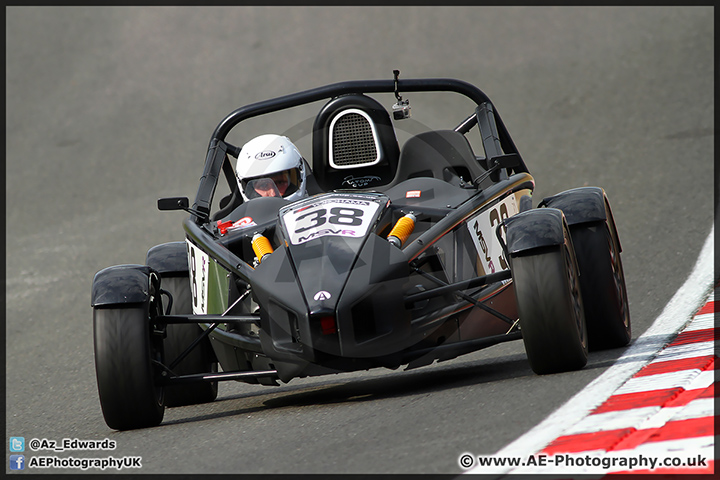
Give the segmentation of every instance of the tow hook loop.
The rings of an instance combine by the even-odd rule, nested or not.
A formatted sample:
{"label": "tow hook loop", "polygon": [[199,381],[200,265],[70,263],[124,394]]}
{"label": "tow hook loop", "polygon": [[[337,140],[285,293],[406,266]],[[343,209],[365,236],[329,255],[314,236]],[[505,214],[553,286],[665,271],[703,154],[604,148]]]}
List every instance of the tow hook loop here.
{"label": "tow hook loop", "polygon": [[252,242],[252,247],[255,254],[257,258],[259,263],[261,263],[264,257],[269,254],[273,253],[273,249],[268,239],[263,235],[258,233],[253,236]]}
{"label": "tow hook loop", "polygon": [[392,244],[398,248],[401,248],[413,231],[415,226],[416,218],[411,212],[399,219],[389,234],[387,240]]}

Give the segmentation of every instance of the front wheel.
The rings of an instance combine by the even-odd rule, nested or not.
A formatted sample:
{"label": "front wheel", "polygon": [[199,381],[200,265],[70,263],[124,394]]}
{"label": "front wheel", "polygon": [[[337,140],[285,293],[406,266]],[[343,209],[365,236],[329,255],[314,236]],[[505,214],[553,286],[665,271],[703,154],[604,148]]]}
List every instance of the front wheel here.
{"label": "front wheel", "polygon": [[588,348],[584,309],[580,287],[577,262],[566,225],[564,225],[565,243],[557,247],[548,247],[539,251],[526,253],[512,258],[512,274],[517,300],[520,327],[526,351],[532,370],[538,374],[547,374],[580,369],[587,364]]}
{"label": "front wheel", "polygon": [[161,423],[164,414],[163,389],[155,385],[155,369],[152,361],[162,361],[162,346],[152,333],[149,311],[149,303],[139,305],[127,306],[118,305],[106,308],[95,307],[93,312],[95,363],[99,395],[104,418],[109,427],[118,430],[124,430],[155,426]]}

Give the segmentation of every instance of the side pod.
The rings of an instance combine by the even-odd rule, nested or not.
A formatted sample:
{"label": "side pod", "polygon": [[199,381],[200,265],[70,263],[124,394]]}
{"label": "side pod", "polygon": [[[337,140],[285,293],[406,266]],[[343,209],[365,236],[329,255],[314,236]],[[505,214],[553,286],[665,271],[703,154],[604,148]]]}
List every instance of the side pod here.
{"label": "side pod", "polygon": [[106,268],[98,272],[93,279],[91,299],[91,306],[95,307],[111,305],[144,303],[149,299],[150,281],[158,281],[157,272],[147,266],[141,265],[120,265]]}
{"label": "side pod", "polygon": [[543,208],[526,211],[505,219],[504,223],[506,227],[507,249],[508,254],[515,255],[538,248],[563,245],[564,241],[563,228],[564,216],[561,210],[553,208]]}

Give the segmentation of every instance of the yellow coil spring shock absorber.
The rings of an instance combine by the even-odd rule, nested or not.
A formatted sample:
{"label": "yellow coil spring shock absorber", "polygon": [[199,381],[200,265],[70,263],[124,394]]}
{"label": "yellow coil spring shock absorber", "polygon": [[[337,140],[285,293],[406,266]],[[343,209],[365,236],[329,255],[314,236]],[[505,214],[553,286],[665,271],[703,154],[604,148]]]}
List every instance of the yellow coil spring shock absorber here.
{"label": "yellow coil spring shock absorber", "polygon": [[258,263],[261,263],[263,258],[267,255],[273,253],[273,249],[268,239],[263,235],[257,232],[252,239],[252,247],[255,254],[258,260]]}
{"label": "yellow coil spring shock absorber", "polygon": [[402,246],[413,231],[415,226],[416,218],[411,212],[399,219],[389,234],[387,238],[389,242],[399,248],[403,247]]}

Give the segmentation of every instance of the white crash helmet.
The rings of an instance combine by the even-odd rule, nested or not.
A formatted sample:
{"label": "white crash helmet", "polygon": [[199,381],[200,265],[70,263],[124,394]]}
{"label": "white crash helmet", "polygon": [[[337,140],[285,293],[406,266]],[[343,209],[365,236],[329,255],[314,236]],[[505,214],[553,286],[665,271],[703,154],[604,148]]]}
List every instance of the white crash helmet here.
{"label": "white crash helmet", "polygon": [[280,196],[291,201],[306,197],[306,174],[304,160],[298,149],[287,137],[274,134],[265,134],[252,139],[243,146],[238,157],[236,172],[239,187],[244,199],[247,200],[261,196]]}

